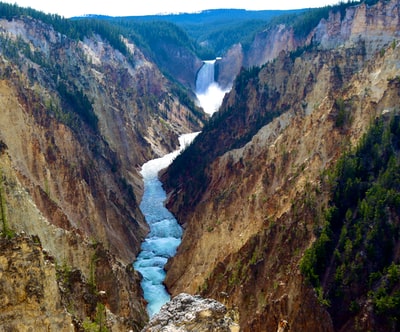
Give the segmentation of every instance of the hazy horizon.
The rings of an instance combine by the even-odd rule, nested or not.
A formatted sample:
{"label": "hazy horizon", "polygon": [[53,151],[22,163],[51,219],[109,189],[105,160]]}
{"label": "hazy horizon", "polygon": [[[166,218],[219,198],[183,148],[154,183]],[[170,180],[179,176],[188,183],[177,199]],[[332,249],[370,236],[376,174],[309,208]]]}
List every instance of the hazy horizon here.
{"label": "hazy horizon", "polygon": [[149,0],[141,2],[128,2],[125,0],[116,0],[108,2],[101,2],[93,0],[80,1],[72,0],[68,2],[62,2],[51,0],[7,0],[2,2],[14,4],[23,7],[29,7],[51,14],[57,14],[66,17],[70,17],[88,15],[127,16],[136,16],[175,13],[191,13],[211,9],[235,9],[258,10],[282,10],[321,7],[328,5],[338,4],[339,0],[301,0],[294,2],[292,0],[270,1],[265,1],[261,3],[259,0],[249,0],[245,2],[237,0],[204,0],[200,2],[190,2],[186,0],[172,0],[168,2],[164,0]]}

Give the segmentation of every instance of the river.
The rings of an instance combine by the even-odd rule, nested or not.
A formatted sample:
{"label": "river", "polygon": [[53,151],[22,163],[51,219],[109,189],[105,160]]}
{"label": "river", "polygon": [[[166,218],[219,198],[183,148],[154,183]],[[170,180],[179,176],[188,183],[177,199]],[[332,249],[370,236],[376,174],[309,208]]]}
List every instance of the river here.
{"label": "river", "polygon": [[148,303],[147,309],[150,317],[157,313],[163,304],[169,301],[170,297],[163,284],[165,277],[165,273],[164,266],[169,258],[175,255],[177,247],[180,243],[182,234],[182,229],[173,215],[165,208],[164,203],[166,194],[158,177],[159,170],[166,168],[173,160],[195,137],[199,133],[183,134],[179,139],[180,145],[180,149],[157,159],[150,160],[142,166],[141,173],[144,183],[144,194],[140,206],[140,208],[150,228],[150,232],[141,246],[141,251],[134,264],[134,268],[142,274],[142,280],[141,285],[144,293],[144,297]]}
{"label": "river", "polygon": [[[145,299],[148,303],[147,308],[150,317],[157,313],[161,307],[163,305],[170,300],[170,296],[166,290],[163,282],[165,278],[165,272],[164,267],[168,259],[175,255],[177,248],[181,242],[182,230],[179,224],[172,214],[165,208],[164,203],[166,195],[158,178],[158,174],[160,170],[168,167],[173,160],[195,137],[198,133],[183,134],[179,139],[180,145],[180,149],[160,158],[154,159],[149,161],[142,166],[141,173],[144,183],[144,193],[140,207],[150,228],[150,232],[141,246],[141,251],[134,263],[134,268],[142,274],[142,280],[141,284]],[[227,90],[223,91],[214,80],[214,68],[215,60],[205,61],[197,76],[196,89],[196,94],[200,105],[206,113],[211,115],[218,109]]]}

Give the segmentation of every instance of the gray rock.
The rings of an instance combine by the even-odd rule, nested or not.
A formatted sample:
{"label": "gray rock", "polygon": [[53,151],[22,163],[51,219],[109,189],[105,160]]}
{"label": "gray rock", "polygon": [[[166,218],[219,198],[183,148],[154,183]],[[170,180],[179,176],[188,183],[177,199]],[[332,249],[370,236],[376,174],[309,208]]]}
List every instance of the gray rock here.
{"label": "gray rock", "polygon": [[206,332],[230,332],[239,331],[239,327],[227,314],[227,308],[221,303],[212,299],[205,299],[201,297],[182,293],[177,296],[163,306],[158,314],[154,316],[146,327],[141,332],[183,332],[187,331]]}

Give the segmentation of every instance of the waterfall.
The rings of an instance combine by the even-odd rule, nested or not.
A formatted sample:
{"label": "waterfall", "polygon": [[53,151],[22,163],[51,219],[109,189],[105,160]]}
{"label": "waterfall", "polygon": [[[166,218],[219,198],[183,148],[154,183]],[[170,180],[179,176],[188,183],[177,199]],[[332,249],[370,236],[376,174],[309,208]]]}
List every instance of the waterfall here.
{"label": "waterfall", "polygon": [[229,91],[229,89],[223,90],[218,84],[215,80],[215,64],[216,60],[208,60],[204,61],[203,65],[198,72],[196,82],[196,94],[198,101],[199,106],[202,107],[205,112],[211,115],[217,111],[222,102],[225,93]]}
{"label": "waterfall", "polygon": [[215,64],[216,60],[207,60],[209,61],[204,61],[203,65],[198,72],[196,82],[196,92],[197,94],[201,94],[205,93],[211,84],[215,82]]}

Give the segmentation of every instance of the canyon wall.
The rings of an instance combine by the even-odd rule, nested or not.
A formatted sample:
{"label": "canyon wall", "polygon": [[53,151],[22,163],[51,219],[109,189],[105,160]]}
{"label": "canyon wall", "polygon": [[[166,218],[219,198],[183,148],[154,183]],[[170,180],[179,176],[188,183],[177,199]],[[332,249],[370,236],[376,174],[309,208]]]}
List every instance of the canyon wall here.
{"label": "canyon wall", "polygon": [[219,112],[215,114],[193,145],[171,165],[163,179],[169,190],[168,205],[185,227],[183,239],[176,256],[168,263],[166,285],[173,295],[182,292],[196,293],[214,298],[229,306],[238,308],[242,331],[270,331],[275,329],[281,319],[286,319],[293,330],[334,331],[334,325],[322,299],[304,279],[299,269],[299,263],[305,251],[313,242],[323,222],[323,211],[329,198],[328,189],[323,186],[324,171],[330,168],[341,154],[356,144],[369,127],[372,120],[384,113],[397,113],[400,99],[396,85],[391,83],[399,72],[399,1],[382,1],[372,7],[361,5],[348,9],[343,20],[333,13],[328,21],[323,21],[312,31],[312,44],[298,52],[282,52],[273,60],[261,67],[241,71]]}
{"label": "canyon wall", "polygon": [[328,18],[322,20],[306,35],[299,35],[290,24],[279,24],[258,32],[249,47],[245,49],[239,44],[232,46],[219,63],[219,72],[218,81],[224,88],[232,85],[234,79],[242,67],[247,68],[254,66],[260,66],[276,58],[282,52],[293,52],[299,47],[318,43],[320,49],[332,49],[352,44],[360,40],[364,42],[368,56],[373,56],[377,49],[381,48],[391,42],[398,34],[398,25],[399,9],[396,1],[380,1],[374,6],[369,6],[363,3],[358,6],[349,7],[344,12],[340,6],[330,11]]}
{"label": "canyon wall", "polygon": [[[140,279],[131,266],[148,228],[138,206],[143,191],[139,168],[144,161],[171,151],[178,146],[178,136],[183,133],[199,130],[207,117],[200,110],[183,105],[176,93],[176,86],[165,78],[153,63],[147,60],[138,48],[127,39],[121,39],[128,51],[125,55],[112,47],[108,40],[95,33],[81,39],[71,39],[43,22],[26,16],[0,20],[0,138],[1,144],[0,173],[2,212],[1,236],[12,239],[17,234],[25,234],[26,238],[15,238],[10,246],[21,247],[33,236],[38,245],[34,248],[36,257],[25,251],[21,252],[21,262],[25,259],[27,265],[40,265],[38,272],[45,280],[38,280],[41,290],[58,282],[59,291],[54,291],[54,312],[45,314],[36,308],[47,306],[48,296],[21,295],[21,302],[10,301],[5,304],[10,326],[29,327],[33,320],[39,321],[47,315],[51,328],[58,324],[69,327],[71,320],[78,331],[84,322],[98,324],[99,316],[107,319],[107,327],[119,330],[140,330],[148,318],[139,283]],[[32,318],[11,323],[12,312],[19,312],[24,303],[38,306],[32,309]],[[1,270],[5,284],[14,271],[5,262]],[[20,288],[31,279],[22,277]]]}

